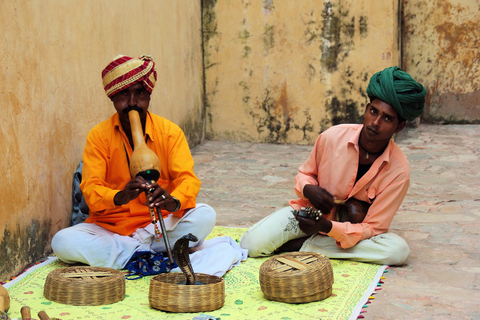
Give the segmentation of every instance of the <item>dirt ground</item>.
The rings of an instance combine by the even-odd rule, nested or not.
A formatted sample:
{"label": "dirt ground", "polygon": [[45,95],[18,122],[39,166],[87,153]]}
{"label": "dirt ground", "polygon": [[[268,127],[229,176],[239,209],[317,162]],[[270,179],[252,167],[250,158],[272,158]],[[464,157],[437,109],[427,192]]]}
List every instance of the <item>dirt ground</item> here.
{"label": "dirt ground", "polygon": [[[422,125],[417,128],[404,129],[396,138],[396,142],[408,156],[411,167],[411,183],[409,191],[391,226],[391,230],[405,238],[412,249],[406,265],[390,268],[381,291],[377,291],[376,297],[363,314],[368,319],[480,319],[480,146],[480,125]],[[210,204],[217,212],[217,226],[248,227],[277,209],[286,206],[289,199],[294,198],[293,179],[300,164],[304,161],[311,150],[311,146],[264,144],[222,141],[207,141],[191,150],[195,161],[195,170],[203,184],[197,201]]]}

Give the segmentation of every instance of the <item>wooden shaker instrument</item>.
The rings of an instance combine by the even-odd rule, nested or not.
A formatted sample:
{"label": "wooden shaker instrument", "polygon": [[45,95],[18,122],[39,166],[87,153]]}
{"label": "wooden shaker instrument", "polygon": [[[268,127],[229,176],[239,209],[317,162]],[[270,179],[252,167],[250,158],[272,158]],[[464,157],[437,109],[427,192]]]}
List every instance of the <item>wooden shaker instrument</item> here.
{"label": "wooden shaker instrument", "polygon": [[10,298],[8,292],[3,286],[4,285],[0,285],[0,312],[8,312],[8,311],[10,307]]}
{"label": "wooden shaker instrument", "polygon": [[49,320],[51,319],[46,312],[42,310],[42,312],[41,310],[38,314],[39,319],[42,320]]}
{"label": "wooden shaker instrument", "polygon": [[31,312],[30,307],[26,306],[23,306],[21,309],[21,314],[22,320],[30,320],[31,318]]}

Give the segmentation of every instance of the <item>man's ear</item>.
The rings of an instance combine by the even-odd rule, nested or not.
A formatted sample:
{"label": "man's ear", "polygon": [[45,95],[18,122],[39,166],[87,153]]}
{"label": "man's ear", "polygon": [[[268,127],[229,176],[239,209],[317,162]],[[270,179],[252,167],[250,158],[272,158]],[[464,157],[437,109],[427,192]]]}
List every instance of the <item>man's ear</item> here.
{"label": "man's ear", "polygon": [[398,133],[399,132],[405,127],[406,123],[406,121],[403,121],[398,124],[396,129],[394,133]]}

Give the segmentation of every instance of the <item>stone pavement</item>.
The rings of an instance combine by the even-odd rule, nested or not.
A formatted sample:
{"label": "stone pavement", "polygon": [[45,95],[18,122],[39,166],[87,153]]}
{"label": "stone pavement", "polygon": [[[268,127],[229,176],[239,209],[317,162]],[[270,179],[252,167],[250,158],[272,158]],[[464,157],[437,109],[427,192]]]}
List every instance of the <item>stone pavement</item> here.
{"label": "stone pavement", "polygon": [[[411,166],[411,187],[391,227],[392,231],[404,237],[410,245],[411,252],[406,265],[389,269],[385,282],[364,315],[366,319],[480,319],[480,146],[480,125],[427,125],[423,124],[416,128],[404,129],[395,140],[408,156]],[[275,210],[287,205],[288,199],[295,197],[293,182],[298,166],[304,161],[311,150],[311,146],[264,144],[237,142],[206,141],[192,149],[196,173],[202,181],[202,187],[197,201],[210,204],[217,212],[217,226],[248,227]]]}

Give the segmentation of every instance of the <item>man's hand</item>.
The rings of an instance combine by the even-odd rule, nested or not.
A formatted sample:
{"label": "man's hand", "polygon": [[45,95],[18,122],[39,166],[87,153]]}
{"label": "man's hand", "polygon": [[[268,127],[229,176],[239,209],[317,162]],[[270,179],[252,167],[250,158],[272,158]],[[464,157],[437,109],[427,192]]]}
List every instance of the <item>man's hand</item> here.
{"label": "man's hand", "polygon": [[328,214],[332,210],[335,205],[334,201],[334,197],[325,189],[318,186],[312,185],[305,185],[303,191],[304,195],[314,207],[319,210],[324,214]]}
{"label": "man's hand", "polygon": [[126,183],[124,190],[120,191],[115,195],[114,200],[115,205],[123,205],[128,203],[132,200],[136,198],[143,192],[147,190],[148,184],[143,177],[138,176]]}
{"label": "man's hand", "polygon": [[315,220],[298,216],[299,215],[295,215],[295,217],[299,223],[299,227],[302,231],[308,235],[311,235],[316,233],[320,231],[320,232],[329,233],[332,227],[332,222],[322,216],[319,220]]}
{"label": "man's hand", "polygon": [[160,187],[157,183],[148,183],[142,176],[138,176],[128,182],[123,190],[119,192],[115,195],[114,200],[115,205],[121,205],[129,203],[132,200],[136,198],[143,192],[151,190],[150,197],[147,199],[150,204],[150,207],[157,207],[172,212],[177,208],[177,203],[169,193],[169,192]]}
{"label": "man's hand", "polygon": [[161,209],[164,209],[170,212],[174,211],[177,207],[177,203],[169,193],[168,191],[161,188],[157,183],[153,183],[148,185],[148,189],[154,189],[151,193],[149,198],[147,199],[150,203],[150,207],[157,207]]}

